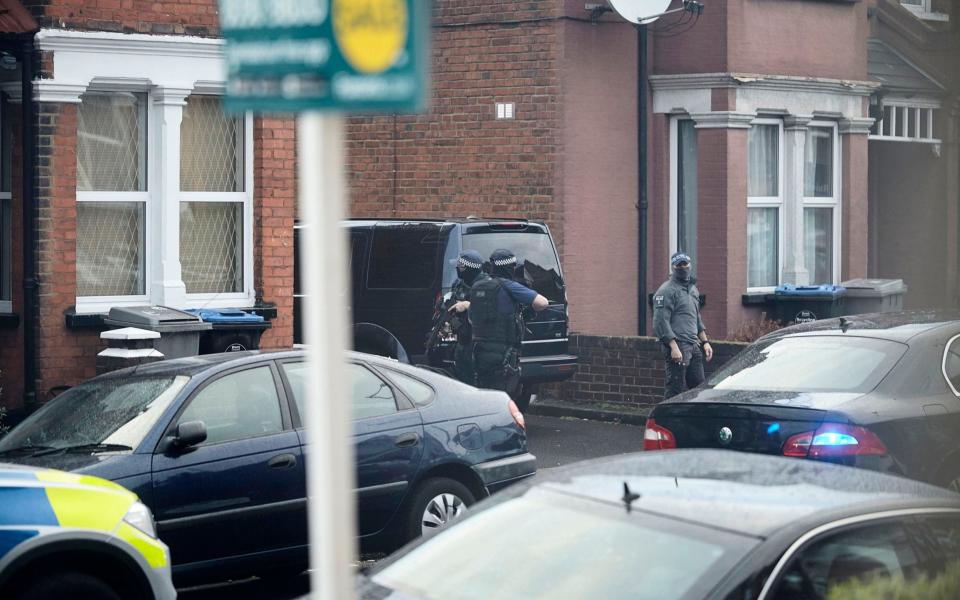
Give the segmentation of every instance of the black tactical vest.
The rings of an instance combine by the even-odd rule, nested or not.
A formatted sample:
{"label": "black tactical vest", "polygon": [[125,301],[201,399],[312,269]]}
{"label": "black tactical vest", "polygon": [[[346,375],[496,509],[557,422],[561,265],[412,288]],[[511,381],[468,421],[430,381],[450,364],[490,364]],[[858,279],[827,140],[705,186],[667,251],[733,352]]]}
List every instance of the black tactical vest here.
{"label": "black tactical vest", "polygon": [[500,343],[513,346],[521,342],[517,324],[516,311],[509,314],[501,314],[497,309],[497,297],[503,286],[501,278],[485,278],[474,283],[471,289],[469,316],[473,329],[473,340],[478,341]]}

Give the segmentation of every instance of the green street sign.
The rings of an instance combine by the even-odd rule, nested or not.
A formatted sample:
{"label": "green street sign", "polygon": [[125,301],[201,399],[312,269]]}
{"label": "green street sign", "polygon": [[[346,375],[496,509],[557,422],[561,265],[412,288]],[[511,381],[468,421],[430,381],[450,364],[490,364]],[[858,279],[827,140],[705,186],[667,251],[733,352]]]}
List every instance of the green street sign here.
{"label": "green street sign", "polygon": [[253,110],[287,112],[310,110],[328,110],[344,112],[413,112],[425,109],[428,73],[429,14],[424,0],[219,0],[221,32],[226,41],[225,54],[228,70],[226,105],[229,111]]}

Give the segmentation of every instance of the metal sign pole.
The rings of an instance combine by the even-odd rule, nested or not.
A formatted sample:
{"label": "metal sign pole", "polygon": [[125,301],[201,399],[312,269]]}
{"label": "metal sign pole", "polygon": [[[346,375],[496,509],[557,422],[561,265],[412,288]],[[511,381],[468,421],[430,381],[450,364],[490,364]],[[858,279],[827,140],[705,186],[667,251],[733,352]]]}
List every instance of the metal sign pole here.
{"label": "metal sign pole", "polygon": [[303,230],[304,253],[299,266],[306,293],[304,316],[309,369],[306,390],[305,414],[307,485],[312,597],[324,600],[340,600],[355,597],[353,564],[356,558],[354,455],[351,432],[349,392],[344,353],[347,347],[347,315],[346,299],[349,295],[345,235],[339,224],[345,215],[344,117],[334,114],[323,115],[307,111],[298,118],[298,131],[299,214],[308,227]]}

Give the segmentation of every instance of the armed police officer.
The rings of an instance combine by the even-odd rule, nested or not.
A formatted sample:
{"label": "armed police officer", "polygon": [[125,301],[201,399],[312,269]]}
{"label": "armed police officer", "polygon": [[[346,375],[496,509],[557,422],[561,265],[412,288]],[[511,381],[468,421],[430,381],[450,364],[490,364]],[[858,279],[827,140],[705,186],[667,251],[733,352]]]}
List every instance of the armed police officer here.
{"label": "armed police officer", "polygon": [[479,387],[503,390],[515,399],[519,389],[520,376],[519,357],[524,328],[521,310],[525,304],[538,312],[544,310],[550,304],[545,297],[512,279],[517,263],[516,257],[510,250],[498,249],[490,255],[491,277],[476,280],[471,287],[469,300],[459,302],[451,309],[460,312],[467,310],[472,327],[474,364],[477,372],[477,383]]}
{"label": "armed police officer", "polygon": [[[451,287],[451,298],[454,302],[469,301],[471,288],[476,281],[489,278],[482,270],[484,260],[480,253],[474,250],[464,250],[458,257],[456,267],[458,278]],[[455,331],[457,335],[457,343],[454,350],[454,370],[458,379],[471,385],[476,385],[476,371],[474,366],[472,342],[472,328],[466,316],[459,318]]]}
{"label": "armed police officer", "polygon": [[691,260],[688,254],[677,252],[671,258],[672,273],[670,279],[660,286],[654,296],[654,333],[663,345],[665,360],[665,399],[683,392],[685,387],[690,390],[704,381],[704,360],[711,361],[713,354],[700,313],[699,292],[691,275]]}

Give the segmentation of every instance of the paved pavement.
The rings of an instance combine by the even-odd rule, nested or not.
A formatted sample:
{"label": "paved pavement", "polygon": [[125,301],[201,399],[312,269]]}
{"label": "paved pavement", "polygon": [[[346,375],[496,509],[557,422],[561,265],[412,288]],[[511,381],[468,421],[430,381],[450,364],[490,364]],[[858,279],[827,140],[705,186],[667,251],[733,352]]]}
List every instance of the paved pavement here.
{"label": "paved pavement", "polygon": [[[539,472],[547,472],[551,469],[581,460],[642,450],[643,443],[643,427],[567,417],[554,417],[526,415],[529,450],[537,456]],[[267,582],[256,579],[226,584],[199,587],[181,590],[179,600],[287,600],[304,596],[309,590],[309,582],[306,574],[285,582]]]}

